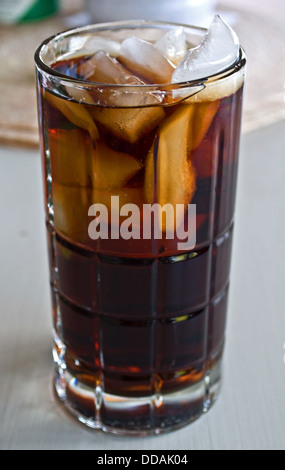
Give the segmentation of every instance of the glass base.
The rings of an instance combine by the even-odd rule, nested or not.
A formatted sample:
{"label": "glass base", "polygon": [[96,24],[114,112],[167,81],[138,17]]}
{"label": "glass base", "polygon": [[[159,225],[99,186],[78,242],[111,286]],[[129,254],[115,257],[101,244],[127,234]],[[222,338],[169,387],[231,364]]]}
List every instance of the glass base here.
{"label": "glass base", "polygon": [[138,436],[157,435],[178,429],[196,420],[210,409],[219,394],[221,383],[221,360],[217,361],[211,370],[209,370],[199,382],[175,392],[142,397],[128,397],[112,395],[103,391],[101,386],[91,387],[82,382],[69,371],[64,361],[60,360],[57,348],[54,352],[56,366],[55,371],[54,384],[56,395],[64,405],[67,411],[73,415],[77,420],[91,429],[99,430],[109,433],[128,436]]}

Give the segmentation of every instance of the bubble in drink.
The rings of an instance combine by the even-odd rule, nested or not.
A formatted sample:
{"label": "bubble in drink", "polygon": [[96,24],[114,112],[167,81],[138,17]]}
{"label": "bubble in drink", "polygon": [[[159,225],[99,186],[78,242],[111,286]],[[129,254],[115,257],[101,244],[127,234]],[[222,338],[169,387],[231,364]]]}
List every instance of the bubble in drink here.
{"label": "bubble in drink", "polygon": [[201,42],[197,47],[188,50],[174,72],[172,78],[172,83],[177,83],[197,80],[217,74],[232,66],[238,60],[240,53],[240,48],[239,41],[234,31],[217,15],[211,25]]}

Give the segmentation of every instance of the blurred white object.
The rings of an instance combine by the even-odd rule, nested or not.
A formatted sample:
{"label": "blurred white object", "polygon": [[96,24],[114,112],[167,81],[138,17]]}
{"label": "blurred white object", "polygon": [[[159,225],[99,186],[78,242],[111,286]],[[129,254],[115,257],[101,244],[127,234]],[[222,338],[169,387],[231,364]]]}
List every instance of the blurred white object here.
{"label": "blurred white object", "polygon": [[57,12],[58,8],[58,0],[0,0],[0,23],[15,24],[24,22],[37,20],[45,18]]}
{"label": "blurred white object", "polygon": [[135,19],[143,19],[147,20],[175,22],[207,27],[209,26],[215,13],[216,0],[142,0],[109,0],[102,1],[97,0],[85,0],[86,5],[86,9],[90,14],[93,21],[100,22],[104,22]]}

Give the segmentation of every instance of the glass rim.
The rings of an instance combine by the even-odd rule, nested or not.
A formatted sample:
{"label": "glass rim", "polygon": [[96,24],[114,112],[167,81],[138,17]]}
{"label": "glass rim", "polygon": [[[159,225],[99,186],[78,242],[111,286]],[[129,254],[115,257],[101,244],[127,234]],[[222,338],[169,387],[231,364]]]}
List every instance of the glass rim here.
{"label": "glass rim", "polygon": [[93,31],[102,31],[110,29],[123,29],[128,27],[137,28],[162,28],[167,26],[174,27],[181,27],[203,33],[207,33],[207,28],[186,24],[173,22],[163,21],[135,20],[126,20],[122,21],[117,21],[102,23],[96,23],[68,29],[52,35],[43,41],[36,50],[34,57],[35,64],[37,69],[44,74],[59,80],[69,85],[73,84],[78,86],[91,88],[101,86],[99,88],[119,90],[129,89],[134,90],[147,90],[151,91],[159,89],[161,90],[167,87],[167,90],[172,90],[192,87],[196,87],[206,82],[211,83],[227,78],[241,70],[246,64],[246,56],[242,47],[240,46],[239,58],[229,67],[215,74],[202,77],[198,79],[174,83],[155,84],[141,84],[137,85],[123,84],[116,84],[100,82],[96,82],[81,78],[70,77],[54,69],[45,63],[41,56],[44,48],[54,41],[65,37],[74,36]]}

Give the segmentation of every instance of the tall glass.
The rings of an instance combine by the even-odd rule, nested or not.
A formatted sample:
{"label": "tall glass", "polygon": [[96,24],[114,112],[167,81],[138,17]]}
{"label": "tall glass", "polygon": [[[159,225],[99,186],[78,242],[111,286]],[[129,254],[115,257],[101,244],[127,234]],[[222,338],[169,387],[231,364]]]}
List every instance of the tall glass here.
{"label": "tall glass", "polygon": [[[111,49],[128,36],[135,35],[153,42],[167,31],[177,28],[176,24],[123,22],[85,27],[57,35],[45,41],[36,52],[38,96],[53,314],[55,381],[55,391],[70,412],[89,427],[115,433],[141,435],[170,431],[196,419],[210,408],[220,390],[221,366],[224,345],[240,134],[245,58],[241,49],[238,62],[219,75],[188,83],[151,85],[134,83],[114,84],[91,82],[69,74],[73,67],[82,67],[95,44],[105,43]],[[184,25],[187,38],[195,46],[206,31]]]}

